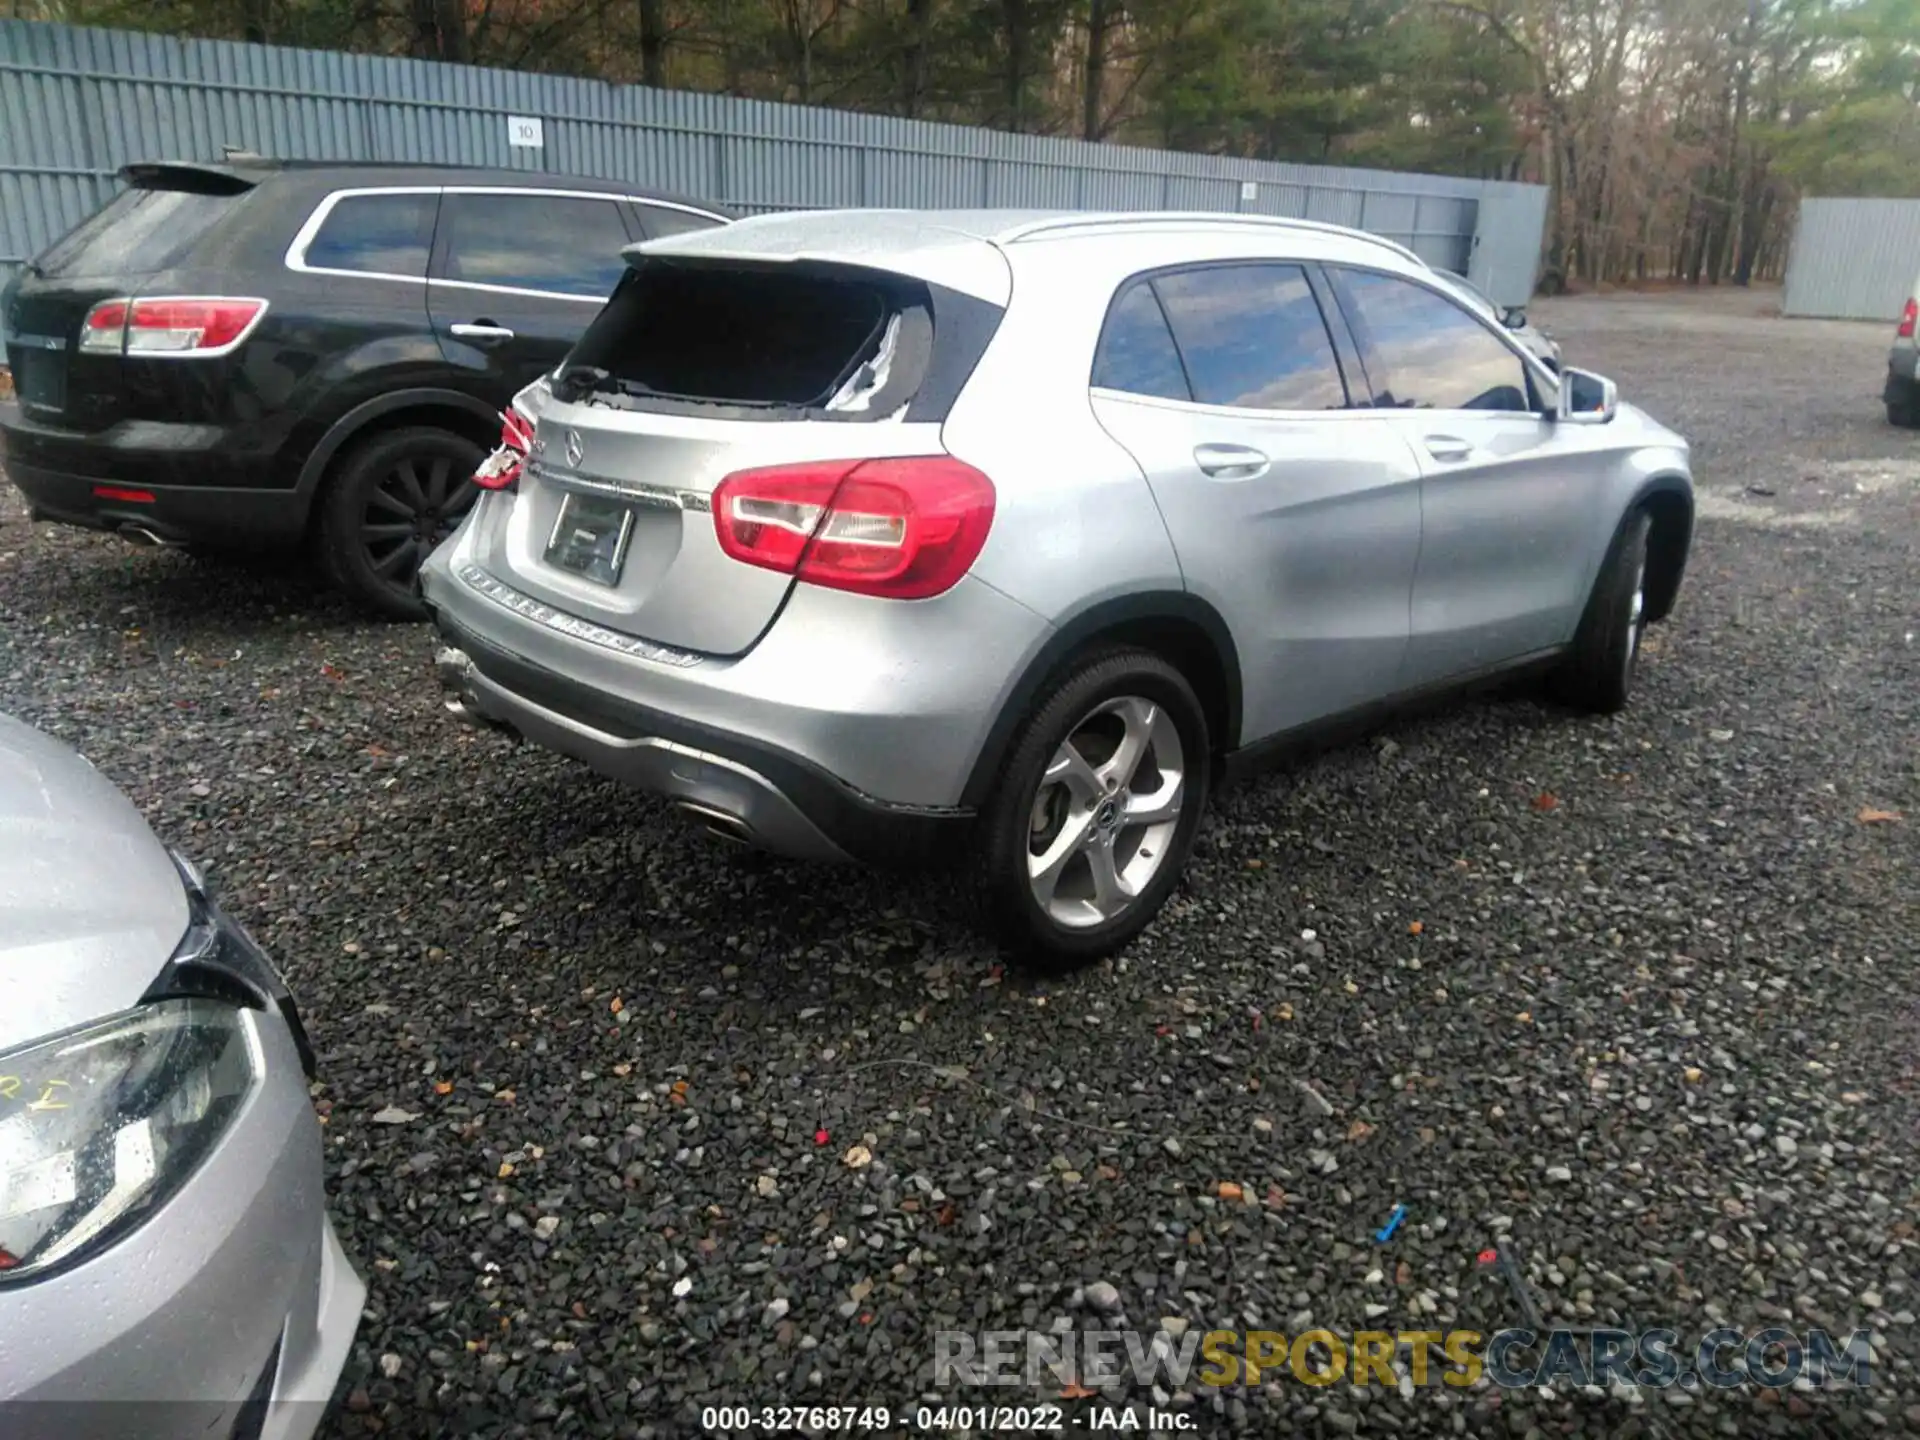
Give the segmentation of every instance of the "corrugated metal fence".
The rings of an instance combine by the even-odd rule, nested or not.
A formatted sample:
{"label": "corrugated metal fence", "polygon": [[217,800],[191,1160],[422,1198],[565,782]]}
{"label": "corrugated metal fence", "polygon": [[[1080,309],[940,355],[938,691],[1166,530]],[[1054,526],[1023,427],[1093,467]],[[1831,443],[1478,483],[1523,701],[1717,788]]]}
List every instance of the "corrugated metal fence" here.
{"label": "corrugated metal fence", "polygon": [[1803,198],[1785,277],[1782,313],[1791,316],[1889,321],[1896,319],[1920,269],[1920,199]]}
{"label": "corrugated metal fence", "polygon": [[[281,158],[409,161],[488,165],[616,179],[685,192],[750,210],[861,206],[990,206],[1239,211],[1334,221],[1397,238],[1437,265],[1468,272],[1497,300],[1517,304],[1531,292],[1545,211],[1545,191],[1536,186],[1354,169],[1265,163],[1054,139],[710,95],[416,61],[0,20],[0,280],[111,197],[120,165],[140,158],[217,159],[227,145]],[[514,119],[537,122],[538,145],[509,143]]]}

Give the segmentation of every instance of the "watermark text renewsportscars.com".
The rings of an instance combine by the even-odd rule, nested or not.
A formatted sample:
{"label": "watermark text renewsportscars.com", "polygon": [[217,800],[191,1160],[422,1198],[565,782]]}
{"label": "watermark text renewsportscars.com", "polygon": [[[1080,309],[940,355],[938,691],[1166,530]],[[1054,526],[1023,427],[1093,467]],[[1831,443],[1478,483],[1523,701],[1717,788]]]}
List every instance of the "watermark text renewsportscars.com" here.
{"label": "watermark text renewsportscars.com", "polygon": [[935,1335],[934,1386],[1079,1386],[1097,1389],[1124,1383],[1184,1390],[1290,1379],[1309,1386],[1470,1387],[1486,1381],[1506,1389],[1542,1386],[1715,1387],[1786,1387],[1803,1380],[1816,1388],[1866,1388],[1871,1384],[1872,1332],[1859,1329],[1840,1339],[1820,1329],[1801,1332],[1774,1327],[1748,1332],[1722,1328],[1687,1337],[1672,1329],[1425,1330],[1337,1332],[1314,1328],[1289,1336],[1279,1332],[1224,1330],[1144,1333],[1136,1331],[1034,1331],[940,1332]]}

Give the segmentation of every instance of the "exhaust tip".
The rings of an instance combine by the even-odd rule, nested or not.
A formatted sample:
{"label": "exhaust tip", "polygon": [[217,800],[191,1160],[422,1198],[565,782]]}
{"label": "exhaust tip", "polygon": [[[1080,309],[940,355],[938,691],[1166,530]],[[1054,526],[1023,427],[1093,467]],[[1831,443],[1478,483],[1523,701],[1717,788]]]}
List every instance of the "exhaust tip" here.
{"label": "exhaust tip", "polygon": [[116,533],[130,543],[142,548],[179,548],[181,542],[166,539],[147,527],[134,524],[122,525]]}
{"label": "exhaust tip", "polygon": [[718,809],[691,801],[682,800],[675,803],[677,809],[711,836],[731,845],[746,848],[756,848],[757,841],[751,828],[741,819]]}

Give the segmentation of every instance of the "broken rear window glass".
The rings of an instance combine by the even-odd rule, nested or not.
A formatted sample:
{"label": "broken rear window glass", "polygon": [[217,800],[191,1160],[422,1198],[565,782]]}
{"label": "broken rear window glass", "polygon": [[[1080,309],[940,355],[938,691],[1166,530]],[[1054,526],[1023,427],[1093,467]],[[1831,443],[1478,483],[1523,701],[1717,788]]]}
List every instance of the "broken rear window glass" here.
{"label": "broken rear window glass", "polygon": [[877,401],[894,410],[910,398],[925,363],[930,324],[924,285],[842,268],[698,263],[646,260],[622,285],[561,370],[561,386],[638,401],[684,402],[877,415]]}

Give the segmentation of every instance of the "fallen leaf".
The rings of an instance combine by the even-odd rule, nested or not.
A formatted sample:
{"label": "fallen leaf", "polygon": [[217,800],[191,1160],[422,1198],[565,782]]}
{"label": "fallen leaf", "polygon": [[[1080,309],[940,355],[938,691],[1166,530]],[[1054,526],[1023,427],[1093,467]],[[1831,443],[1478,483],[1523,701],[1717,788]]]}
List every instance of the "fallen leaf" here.
{"label": "fallen leaf", "polygon": [[1690,1084],[1699,1083],[1703,1077],[1703,1071],[1698,1067],[1688,1066],[1683,1072],[1684,1079]]}
{"label": "fallen leaf", "polygon": [[1242,1187],[1236,1183],[1228,1181],[1220,1181],[1216,1190],[1220,1199],[1232,1201],[1240,1201],[1245,1197]]}
{"label": "fallen leaf", "polygon": [[452,1082],[444,1081],[434,1083],[434,1092],[438,1095],[444,1096],[451,1093],[454,1087]]}
{"label": "fallen leaf", "polygon": [[1094,1389],[1083,1385],[1076,1381],[1067,1385],[1059,1394],[1061,1399],[1078,1399],[1091,1397],[1099,1393]]}
{"label": "fallen leaf", "polygon": [[1423,933],[1425,924],[1417,919],[1409,923],[1408,930],[1411,935],[1417,936]]}
{"label": "fallen leaf", "polygon": [[371,744],[364,748],[366,754],[374,758],[388,758],[392,752],[377,744]]}
{"label": "fallen leaf", "polygon": [[1376,1127],[1361,1119],[1355,1119],[1347,1129],[1346,1138],[1351,1142],[1357,1142],[1365,1139],[1375,1132]]}
{"label": "fallen leaf", "polygon": [[511,1177],[515,1172],[515,1168],[513,1164],[503,1161],[499,1167],[497,1174],[499,1179],[503,1179]]}
{"label": "fallen leaf", "polygon": [[1411,1272],[1409,1264],[1403,1260],[1397,1265],[1395,1273],[1395,1281],[1397,1285],[1404,1286],[1410,1282]]}
{"label": "fallen leaf", "polygon": [[1096,1172],[1100,1178],[1110,1181],[1119,1179],[1120,1172],[1116,1168],[1103,1163],[1096,1167]]}
{"label": "fallen leaf", "polygon": [[1901,812],[1863,807],[1858,813],[1856,820],[1862,824],[1883,824],[1900,822],[1903,818]]}
{"label": "fallen leaf", "polygon": [[953,1224],[957,1216],[956,1208],[950,1201],[940,1206],[935,1213],[935,1219],[937,1224],[942,1227],[947,1227]]}
{"label": "fallen leaf", "polygon": [[1246,868],[1250,870],[1259,870],[1264,868],[1264,861],[1257,859],[1251,859],[1246,862]]}
{"label": "fallen leaf", "polygon": [[1273,1018],[1279,1021],[1291,1021],[1294,1017],[1294,1010],[1290,1003],[1282,1002],[1273,1012]]}
{"label": "fallen leaf", "polygon": [[632,1067],[630,1063],[623,1062],[617,1064],[612,1067],[612,1073],[619,1077],[625,1077],[631,1073]]}
{"label": "fallen leaf", "polygon": [[862,1168],[870,1164],[873,1158],[871,1151],[864,1144],[855,1144],[846,1151],[843,1157],[843,1163],[850,1168]]}
{"label": "fallen leaf", "polygon": [[1552,792],[1541,792],[1531,802],[1532,808],[1542,812],[1551,811],[1557,808],[1560,802]]}
{"label": "fallen leaf", "polygon": [[499,1102],[510,1105],[515,1104],[516,1094],[512,1089],[503,1089],[494,1092],[494,1099]]}
{"label": "fallen leaf", "polygon": [[622,998],[615,996],[610,1003],[610,1011],[614,1014],[619,1014],[625,1009]]}
{"label": "fallen leaf", "polygon": [[1530,1011],[1524,1010],[1517,1013],[1514,1018],[1518,1024],[1527,1025],[1532,1023],[1533,1018]]}

